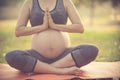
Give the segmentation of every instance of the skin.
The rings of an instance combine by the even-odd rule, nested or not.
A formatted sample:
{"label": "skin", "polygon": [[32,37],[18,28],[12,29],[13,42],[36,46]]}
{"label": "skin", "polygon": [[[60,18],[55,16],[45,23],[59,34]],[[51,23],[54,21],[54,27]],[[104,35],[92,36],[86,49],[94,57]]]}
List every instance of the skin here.
{"label": "skin", "polygon": [[[43,24],[32,27],[27,27],[27,23],[29,19],[30,13],[32,6],[32,0],[26,0],[23,6],[22,10],[20,14],[17,22],[16,29],[15,33],[17,37],[24,36],[33,35],[32,40],[32,45],[31,47],[45,57],[50,58],[54,58],[60,55],[64,50],[70,46],[70,42],[69,37],[66,33],[66,32],[79,33],[83,33],[84,31],[83,25],[81,23],[80,18],[76,9],[73,4],[71,0],[63,0],[65,9],[68,14],[69,19],[70,19],[72,24],[68,25],[59,24],[55,24],[51,16],[50,11],[51,11],[55,8],[56,2],[56,0],[39,0],[40,7],[44,10],[45,14],[44,13]],[[69,74],[80,75],[81,71],[80,72],[79,68],[75,67],[75,64],[71,56],[71,54],[68,54],[68,55],[61,59],[51,64],[44,63],[38,60],[36,65],[35,66],[34,72],[39,73],[47,73],[64,74]]]}

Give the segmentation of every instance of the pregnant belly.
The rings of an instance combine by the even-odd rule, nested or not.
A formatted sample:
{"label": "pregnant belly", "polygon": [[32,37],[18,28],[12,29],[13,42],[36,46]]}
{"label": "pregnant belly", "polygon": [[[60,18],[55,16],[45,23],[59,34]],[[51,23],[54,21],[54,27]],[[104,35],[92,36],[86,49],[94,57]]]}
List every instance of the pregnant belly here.
{"label": "pregnant belly", "polygon": [[68,34],[66,33],[54,30],[49,30],[51,29],[47,30],[43,32],[33,35],[32,42],[32,49],[36,50],[38,52],[45,57],[50,58],[54,58],[60,55],[64,50],[70,46],[70,42]]}

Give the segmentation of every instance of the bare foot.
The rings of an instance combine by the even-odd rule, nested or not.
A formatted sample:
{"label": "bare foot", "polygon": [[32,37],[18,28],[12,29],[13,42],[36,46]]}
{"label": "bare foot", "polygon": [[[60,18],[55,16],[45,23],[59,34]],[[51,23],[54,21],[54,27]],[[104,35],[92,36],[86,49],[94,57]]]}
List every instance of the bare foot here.
{"label": "bare foot", "polygon": [[64,69],[60,71],[62,71],[62,74],[67,74],[70,75],[68,74],[73,75],[79,76],[81,73],[80,69],[76,67],[71,67],[69,68],[62,68]]}

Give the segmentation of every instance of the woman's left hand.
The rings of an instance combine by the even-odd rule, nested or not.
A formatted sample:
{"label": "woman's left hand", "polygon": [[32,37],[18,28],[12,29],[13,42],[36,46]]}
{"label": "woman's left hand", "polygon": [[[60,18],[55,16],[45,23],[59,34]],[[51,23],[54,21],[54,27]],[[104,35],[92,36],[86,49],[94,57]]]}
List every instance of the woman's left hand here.
{"label": "woman's left hand", "polygon": [[51,15],[49,11],[48,12],[48,20],[49,28],[50,28],[54,29],[56,24],[55,24]]}

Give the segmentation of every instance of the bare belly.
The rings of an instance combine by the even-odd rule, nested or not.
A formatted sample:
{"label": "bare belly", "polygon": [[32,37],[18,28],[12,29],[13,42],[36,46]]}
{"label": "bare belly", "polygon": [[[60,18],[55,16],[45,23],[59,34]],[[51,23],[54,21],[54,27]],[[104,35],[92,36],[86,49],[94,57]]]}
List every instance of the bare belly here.
{"label": "bare belly", "polygon": [[36,50],[38,52],[45,57],[50,58],[54,58],[60,55],[64,50],[70,46],[70,41],[69,37],[67,33],[54,30],[48,29],[50,30],[47,30],[43,32],[33,35],[32,42],[32,49]]}

